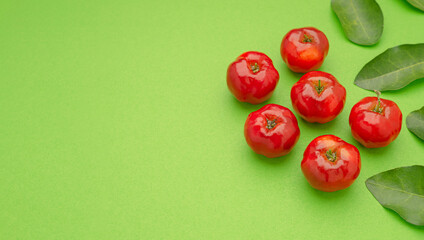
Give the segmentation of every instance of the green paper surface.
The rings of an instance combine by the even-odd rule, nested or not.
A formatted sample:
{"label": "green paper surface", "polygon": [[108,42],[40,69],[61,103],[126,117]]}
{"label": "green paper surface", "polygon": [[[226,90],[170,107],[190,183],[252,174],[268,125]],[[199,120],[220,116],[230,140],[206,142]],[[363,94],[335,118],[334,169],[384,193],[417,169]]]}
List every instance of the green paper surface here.
{"label": "green paper surface", "polygon": [[[404,121],[399,137],[387,147],[379,149],[366,149],[353,139],[348,123],[349,109],[362,98],[373,94],[354,85],[353,80],[363,65],[388,48],[398,45],[424,42],[424,13],[402,0],[378,1],[385,18],[384,32],[379,42],[373,47],[357,46],[347,39],[328,1],[112,1],[106,0],[80,1],[22,1],[2,0],[0,7],[0,239],[311,239],[424,239],[424,228],[410,225],[393,212],[382,207],[367,190],[364,181],[374,174],[400,166],[424,165],[424,142],[408,131]],[[243,128],[247,115],[267,103],[276,103],[292,109],[289,95],[291,87],[302,75],[290,71],[282,61],[279,50],[282,38],[290,29],[314,25],[326,34],[330,43],[329,54],[320,70],[332,73],[347,90],[345,109],[334,121],[323,125],[308,123],[298,118],[301,136],[293,151],[287,156],[271,160],[255,154],[244,141]],[[333,134],[358,147],[362,158],[362,170],[356,182],[346,190],[330,193],[313,190],[303,177],[300,166],[304,150],[311,140],[322,134]],[[254,105],[237,102],[226,87],[226,68],[237,56],[248,50],[262,51],[271,58],[280,74],[280,80],[272,98],[264,104]],[[382,97],[397,102],[405,120],[406,114],[423,106],[424,80],[419,80],[398,91],[383,92]]]}

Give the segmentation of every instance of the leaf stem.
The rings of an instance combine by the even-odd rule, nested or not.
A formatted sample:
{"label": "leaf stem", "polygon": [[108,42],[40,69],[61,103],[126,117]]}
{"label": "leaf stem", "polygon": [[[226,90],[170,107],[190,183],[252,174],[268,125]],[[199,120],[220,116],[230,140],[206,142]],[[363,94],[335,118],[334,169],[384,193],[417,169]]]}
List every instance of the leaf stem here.
{"label": "leaf stem", "polygon": [[374,91],[377,95],[378,100],[377,104],[372,111],[377,112],[375,113],[379,113],[381,114],[383,110],[383,108],[381,106],[381,102],[380,98],[381,92],[377,90],[374,90]]}
{"label": "leaf stem", "polygon": [[331,150],[330,148],[326,153],[326,156],[329,161],[334,162],[337,160],[336,152]]}
{"label": "leaf stem", "polygon": [[260,68],[258,64],[255,62],[255,63],[250,65],[250,67],[253,73],[255,73],[259,72]]}
{"label": "leaf stem", "polygon": [[306,43],[304,42],[312,42],[313,40],[314,39],[310,36],[306,34],[304,34],[304,36],[302,37],[304,37],[302,41],[302,42]]}
{"label": "leaf stem", "polygon": [[315,86],[315,88],[318,94],[319,94],[324,90],[324,86],[322,84],[321,86],[321,82],[322,81],[318,80],[318,86]]}
{"label": "leaf stem", "polygon": [[272,120],[266,119],[267,123],[266,127],[269,131],[270,130],[276,126],[277,122],[276,123],[277,119],[276,117],[274,120]]}
{"label": "leaf stem", "polygon": [[331,149],[329,149],[325,154],[325,155],[330,162],[335,162],[337,159],[336,153],[335,151],[331,151]]}

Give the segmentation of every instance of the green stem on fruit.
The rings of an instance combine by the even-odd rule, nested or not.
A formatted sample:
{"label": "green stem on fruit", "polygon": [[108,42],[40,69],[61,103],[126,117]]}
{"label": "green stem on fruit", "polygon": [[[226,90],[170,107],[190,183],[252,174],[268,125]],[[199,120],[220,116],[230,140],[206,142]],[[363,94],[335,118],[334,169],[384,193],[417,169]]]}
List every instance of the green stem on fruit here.
{"label": "green stem on fruit", "polygon": [[255,62],[255,63],[250,65],[250,67],[253,73],[255,73],[259,72],[260,69],[258,64]]}
{"label": "green stem on fruit", "polygon": [[380,98],[381,92],[377,90],[374,90],[374,91],[377,95],[378,100],[377,104],[372,111],[373,111],[380,114],[383,112],[383,108],[381,107],[381,103]]}
{"label": "green stem on fruit", "polygon": [[334,152],[330,149],[326,152],[326,156],[329,161],[334,162],[337,160],[336,152]]}
{"label": "green stem on fruit", "polygon": [[308,34],[304,34],[304,37],[302,41],[302,42],[306,43],[304,42],[312,42],[313,40],[313,38],[312,37],[307,35]]}
{"label": "green stem on fruit", "polygon": [[273,120],[266,119],[267,123],[266,128],[269,130],[273,129],[276,125],[277,124],[276,120],[277,122],[277,118]]}
{"label": "green stem on fruit", "polygon": [[320,82],[322,81],[318,80],[318,85],[316,86],[315,87],[316,90],[319,95],[324,89],[324,86],[320,84],[322,83]]}

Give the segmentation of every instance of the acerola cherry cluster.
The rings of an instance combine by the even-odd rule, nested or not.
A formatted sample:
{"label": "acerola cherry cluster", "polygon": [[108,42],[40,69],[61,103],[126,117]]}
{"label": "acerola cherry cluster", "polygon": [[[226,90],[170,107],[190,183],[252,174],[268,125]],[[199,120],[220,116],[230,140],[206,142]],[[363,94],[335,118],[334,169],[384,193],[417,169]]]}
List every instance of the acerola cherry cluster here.
{"label": "acerola cherry cluster", "polygon": [[[329,50],[328,40],[324,33],[315,28],[307,27],[292,30],[285,35],[281,44],[281,55],[283,60],[292,71],[306,73],[293,86],[291,90],[291,100],[293,108],[300,117],[309,122],[326,123],[336,118],[343,109],[346,97],[346,90],[337,80],[334,76],[326,72],[316,71],[322,64]],[[311,186],[319,190],[331,192],[344,189],[350,186],[360,173],[361,163],[359,151],[356,147],[333,135],[324,135],[316,138],[306,147],[301,165],[302,172]],[[288,154],[293,148],[299,139],[300,133],[296,117],[288,108],[275,104],[268,104],[258,110],[249,114],[245,123],[244,134],[247,142],[253,151],[270,158],[278,157]],[[380,98],[380,93],[376,91],[378,97],[366,97],[353,106],[350,114],[349,121],[353,137],[364,146],[368,148],[384,147],[397,138],[401,129],[402,115],[398,106],[392,101]],[[227,68],[227,84],[230,91],[239,101],[254,104],[262,103],[270,98],[279,80],[279,73],[274,67],[271,59],[263,53],[250,51],[242,54]]]}

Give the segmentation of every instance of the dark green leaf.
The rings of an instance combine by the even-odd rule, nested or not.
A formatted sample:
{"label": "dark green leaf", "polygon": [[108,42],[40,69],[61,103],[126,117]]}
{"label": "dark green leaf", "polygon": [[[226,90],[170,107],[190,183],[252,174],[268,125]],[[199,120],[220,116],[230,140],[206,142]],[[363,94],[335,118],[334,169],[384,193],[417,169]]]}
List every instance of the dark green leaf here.
{"label": "dark green leaf", "polygon": [[331,5],[339,20],[348,39],[355,43],[362,45],[372,45],[378,42],[382,34],[384,22],[382,12],[375,0],[332,0]]}
{"label": "dark green leaf", "polygon": [[423,140],[424,140],[424,107],[421,108],[421,109],[414,111],[409,114],[408,115],[406,119],[406,124],[408,129],[417,136]]}
{"label": "dark green leaf", "polygon": [[424,11],[424,0],[407,0],[410,4],[419,9],[423,11]]}
{"label": "dark green leaf", "polygon": [[419,44],[406,44],[387,49],[386,51],[376,57],[365,65],[358,74],[354,82],[356,85],[364,89],[384,91],[387,90],[396,90],[404,87],[413,81],[424,77],[424,43]]}
{"label": "dark green leaf", "polygon": [[366,185],[368,189],[382,206],[393,210],[399,214],[406,221],[415,225],[424,225],[424,166],[418,165],[413,165],[415,166],[402,167],[383,172],[373,176],[366,180]]}

